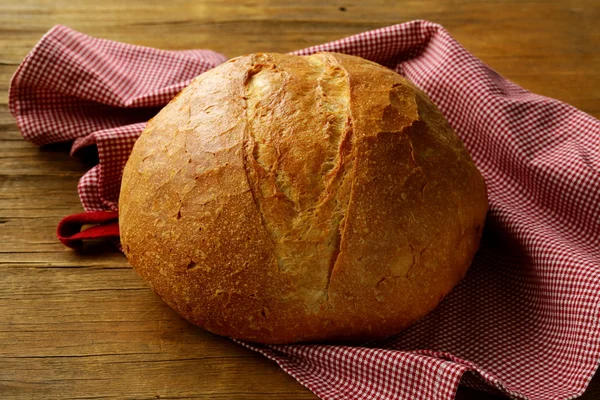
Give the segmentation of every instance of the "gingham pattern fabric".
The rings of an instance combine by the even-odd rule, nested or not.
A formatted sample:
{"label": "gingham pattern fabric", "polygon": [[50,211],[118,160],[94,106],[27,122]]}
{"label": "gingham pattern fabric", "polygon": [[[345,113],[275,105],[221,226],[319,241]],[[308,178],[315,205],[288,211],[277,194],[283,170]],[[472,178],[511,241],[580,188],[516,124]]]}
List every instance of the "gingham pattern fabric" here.
{"label": "gingham pattern fabric", "polygon": [[[358,346],[308,345],[246,346],[265,355],[323,399],[452,399],[460,381],[476,386],[484,385],[517,398],[542,399],[569,399],[583,393],[600,359],[599,305],[600,300],[600,121],[564,103],[528,92],[500,76],[457,43],[441,26],[425,21],[414,21],[361,34],[296,52],[334,51],[358,55],[390,67],[413,81],[434,100],[466,145],[488,183],[490,210],[481,247],[466,277],[432,314],[407,330],[388,340]],[[116,210],[121,169],[144,121],[197,74],[223,61],[223,57],[208,51],[168,52],[94,39],[60,26],[50,31],[27,57],[13,78],[9,103],[25,138],[39,144],[77,139],[73,150],[96,143],[101,163],[82,178],[79,189],[86,210]]]}
{"label": "gingham pattern fabric", "polygon": [[38,145],[74,140],[73,153],[85,146],[97,144],[100,164],[88,172],[79,183],[79,196],[87,211],[116,210],[122,170],[135,141],[147,121],[196,76],[227,60],[224,56],[209,50],[167,51],[93,38],[60,25],[50,30],[24,59],[12,79],[9,94],[9,109],[16,119],[24,138]]}

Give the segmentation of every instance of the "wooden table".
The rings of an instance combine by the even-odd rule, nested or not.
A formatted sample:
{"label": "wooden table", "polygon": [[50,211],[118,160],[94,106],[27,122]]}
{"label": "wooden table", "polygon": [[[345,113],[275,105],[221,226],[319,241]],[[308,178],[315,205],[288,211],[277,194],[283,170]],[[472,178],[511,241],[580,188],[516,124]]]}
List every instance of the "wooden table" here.
{"label": "wooden table", "polygon": [[[61,217],[82,210],[76,192],[77,181],[88,167],[68,156],[65,144],[40,149],[23,141],[7,108],[8,81],[22,59],[49,27],[60,23],[94,36],[167,49],[210,48],[230,56],[257,51],[285,52],[371,29],[419,18],[443,24],[464,46],[503,75],[534,92],[561,99],[600,118],[600,14],[598,1],[504,1],[300,0],[286,3],[273,0],[210,1],[194,0],[149,1],[105,0],[3,0],[0,6],[0,317],[0,398],[132,398],[310,399],[315,397],[269,361],[224,339],[196,329],[167,308],[142,282],[120,254],[100,245],[84,256],[65,249],[55,238],[55,226]],[[461,389],[458,398],[486,398],[482,393]],[[595,398],[600,392],[597,383],[583,398]]]}

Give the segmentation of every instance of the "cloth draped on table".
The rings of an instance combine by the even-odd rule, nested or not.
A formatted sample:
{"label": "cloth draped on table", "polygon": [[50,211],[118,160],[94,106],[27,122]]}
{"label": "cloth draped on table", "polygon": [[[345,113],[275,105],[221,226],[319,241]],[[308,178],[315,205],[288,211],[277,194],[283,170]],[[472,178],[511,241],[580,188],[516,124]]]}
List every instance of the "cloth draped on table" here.
{"label": "cloth draped on table", "polygon": [[[488,184],[490,209],[481,247],[468,274],[436,310],[414,326],[390,339],[361,346],[315,345],[265,345],[240,343],[268,357],[322,399],[452,399],[460,382],[520,398],[539,399],[564,399],[583,393],[598,364],[600,353],[599,304],[600,288],[600,121],[562,102],[528,92],[504,78],[467,51],[441,26],[425,21],[411,21],[294,52],[302,55],[323,51],[347,53],[375,61],[404,75],[431,97],[463,141]],[[225,61],[225,57],[209,50],[166,51],[93,38],[59,25],[50,30],[27,56],[12,79],[8,103],[25,139],[38,145],[73,140],[73,154],[88,146],[97,146],[99,163],[81,178],[78,191],[87,212],[109,211],[110,219],[116,219],[121,173],[133,144],[149,119],[197,75]]]}

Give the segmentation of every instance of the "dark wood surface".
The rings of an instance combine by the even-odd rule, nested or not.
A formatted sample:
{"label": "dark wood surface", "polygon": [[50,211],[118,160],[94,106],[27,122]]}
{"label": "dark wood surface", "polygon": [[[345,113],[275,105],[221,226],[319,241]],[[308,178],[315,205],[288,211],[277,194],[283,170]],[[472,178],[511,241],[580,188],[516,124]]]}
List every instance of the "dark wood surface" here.
{"label": "dark wood surface", "polygon": [[[102,245],[93,246],[84,256],[62,248],[55,238],[55,226],[61,217],[82,210],[76,191],[77,180],[90,167],[68,156],[65,144],[40,149],[23,141],[7,108],[7,85],[18,64],[46,30],[59,23],[94,36],[167,49],[211,48],[230,57],[256,51],[285,52],[371,29],[415,19],[426,19],[443,24],[464,46],[503,75],[534,92],[560,99],[600,118],[600,13],[598,0],[564,1],[473,1],[413,0],[335,1],[315,0],[284,2],[271,0],[219,1],[183,0],[162,1],[90,0],[82,1],[2,0],[0,10],[0,317],[0,398],[132,398],[309,399],[316,398],[267,359],[192,326],[168,309],[142,282],[120,254]],[[484,399],[488,395],[460,388],[458,399]],[[600,398],[600,386],[595,380],[583,398]]]}

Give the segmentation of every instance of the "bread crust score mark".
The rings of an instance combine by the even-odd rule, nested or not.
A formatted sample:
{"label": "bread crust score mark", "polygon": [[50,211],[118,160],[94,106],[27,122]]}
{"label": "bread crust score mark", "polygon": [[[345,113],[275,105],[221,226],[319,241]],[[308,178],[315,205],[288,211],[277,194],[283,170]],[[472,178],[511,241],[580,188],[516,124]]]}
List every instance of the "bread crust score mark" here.
{"label": "bread crust score mark", "polygon": [[[273,245],[279,271],[297,276],[307,275],[311,279],[298,284],[312,303],[306,304],[310,310],[318,310],[328,299],[329,282],[340,252],[339,247],[343,237],[343,221],[350,195],[340,196],[339,190],[353,164],[348,74],[334,58],[318,55],[305,58],[299,68],[304,69],[304,98],[296,108],[286,89],[288,85],[299,85],[289,73],[277,67],[277,61],[267,55],[254,56],[245,79],[245,108],[244,165],[255,204]],[[306,146],[319,148],[314,159],[304,159],[289,146],[291,136],[311,137],[312,130],[320,130],[313,142],[306,142]],[[304,167],[317,178],[303,186],[294,185],[294,177]],[[303,127],[302,120],[307,120],[297,111],[310,104],[312,108],[310,118],[314,120]],[[312,258],[316,268],[310,271],[295,271],[307,257]],[[284,213],[285,217],[277,219],[278,213]],[[278,202],[277,207],[272,207],[270,202]],[[271,126],[271,130],[265,131],[263,126]],[[263,208],[267,208],[268,218]],[[314,149],[306,148],[307,153]]]}

